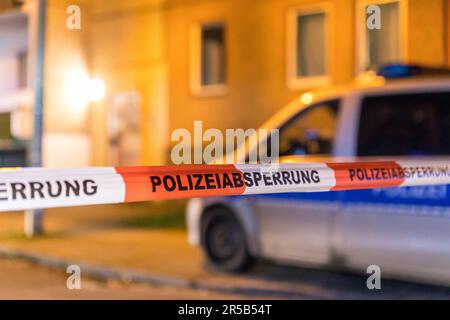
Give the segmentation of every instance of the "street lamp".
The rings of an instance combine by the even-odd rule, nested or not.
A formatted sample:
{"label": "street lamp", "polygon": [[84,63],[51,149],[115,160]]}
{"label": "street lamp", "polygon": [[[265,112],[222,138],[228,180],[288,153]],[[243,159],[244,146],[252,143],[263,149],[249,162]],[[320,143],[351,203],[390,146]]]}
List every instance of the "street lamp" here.
{"label": "street lamp", "polygon": [[105,85],[103,80],[96,78],[92,78],[87,81],[86,85],[86,89],[87,97],[90,101],[95,102],[100,101],[105,95]]}

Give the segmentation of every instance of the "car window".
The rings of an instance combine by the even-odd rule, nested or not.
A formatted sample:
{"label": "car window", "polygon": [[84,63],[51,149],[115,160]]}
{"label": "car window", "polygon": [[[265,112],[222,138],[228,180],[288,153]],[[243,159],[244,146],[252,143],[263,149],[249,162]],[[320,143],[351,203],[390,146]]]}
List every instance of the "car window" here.
{"label": "car window", "polygon": [[312,105],[298,114],[281,127],[279,138],[280,144],[279,148],[280,156],[297,155],[330,155],[332,150],[337,122],[339,104],[339,100],[331,100]]}
{"label": "car window", "polygon": [[450,92],[443,93],[431,93],[390,95],[364,98],[362,103],[358,139],[357,154],[363,156],[386,155],[450,155]]}

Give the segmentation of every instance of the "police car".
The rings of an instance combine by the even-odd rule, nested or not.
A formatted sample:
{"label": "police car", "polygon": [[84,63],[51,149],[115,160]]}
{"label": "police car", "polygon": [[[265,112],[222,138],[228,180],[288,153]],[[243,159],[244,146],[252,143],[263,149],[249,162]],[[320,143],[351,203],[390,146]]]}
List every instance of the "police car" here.
{"label": "police car", "polygon": [[[191,244],[201,245],[208,261],[214,266],[227,271],[244,270],[257,258],[298,266],[343,268],[365,273],[369,265],[380,266],[383,276],[450,284],[450,185],[429,186],[312,193],[294,193],[191,199],[187,208],[188,236]],[[450,77],[442,76],[447,71],[392,64],[348,86],[303,94],[270,119],[263,128],[280,128],[280,162],[309,162],[353,158],[364,159],[441,158],[450,155]]]}

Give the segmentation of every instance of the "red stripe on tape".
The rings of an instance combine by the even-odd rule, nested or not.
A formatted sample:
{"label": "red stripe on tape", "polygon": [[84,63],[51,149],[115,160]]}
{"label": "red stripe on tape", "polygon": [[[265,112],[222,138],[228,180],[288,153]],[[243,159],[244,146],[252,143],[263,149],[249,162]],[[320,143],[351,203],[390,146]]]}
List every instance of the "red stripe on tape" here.
{"label": "red stripe on tape", "polygon": [[336,185],[330,190],[339,190],[360,189],[375,188],[400,186],[405,181],[403,169],[401,166],[394,161],[384,161],[380,162],[366,162],[344,163],[326,163],[328,167],[335,171]]}
{"label": "red stripe on tape", "polygon": [[183,166],[133,167],[115,167],[116,172],[122,176],[125,184],[125,202],[141,201],[163,199],[173,199],[197,197],[236,195],[243,194],[246,188],[243,177],[243,173],[237,169],[234,165],[216,165],[212,166],[204,165],[185,165]]}

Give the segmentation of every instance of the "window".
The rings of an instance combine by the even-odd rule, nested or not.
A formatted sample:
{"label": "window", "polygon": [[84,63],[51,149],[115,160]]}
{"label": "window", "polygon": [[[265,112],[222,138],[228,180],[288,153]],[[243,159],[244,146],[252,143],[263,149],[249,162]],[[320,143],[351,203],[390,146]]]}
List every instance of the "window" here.
{"label": "window", "polygon": [[[359,54],[359,62],[358,71],[375,70],[379,66],[384,64],[401,62],[402,58],[401,31],[401,24],[402,20],[400,15],[401,5],[400,1],[378,0],[364,1],[359,8],[359,15],[364,19],[360,19],[358,25],[360,24],[358,42]],[[371,12],[367,13],[367,8],[371,5],[376,5],[380,10],[380,29],[368,29],[366,26],[367,19],[375,13]]]}
{"label": "window", "polygon": [[390,155],[394,156],[407,155],[450,155],[450,149],[450,97],[450,93],[428,93],[382,96],[365,98],[362,103],[357,151],[358,155],[369,156]]}
{"label": "window", "polygon": [[325,13],[315,13],[317,14],[303,15],[299,15],[297,18],[297,53],[296,58],[297,66],[296,73],[297,77],[320,76],[325,74]]}
{"label": "window", "polygon": [[314,154],[327,155],[332,153],[333,146],[338,114],[339,100],[333,100],[313,105],[302,111],[280,128],[280,133],[279,138],[280,144],[279,148],[280,156],[297,155],[310,155]]}
{"label": "window", "polygon": [[287,72],[288,76],[288,85],[294,89],[323,85],[328,82],[327,48],[328,18],[328,11],[326,6],[307,6],[291,10],[288,15],[288,45],[287,49],[288,57],[288,68]]}
{"label": "window", "polygon": [[204,27],[202,30],[202,40],[201,63],[201,83],[203,86],[210,85],[225,84],[225,55],[224,30],[222,26],[216,26],[214,27]]}
{"label": "window", "polygon": [[191,37],[191,88],[194,94],[204,95],[217,94],[223,94],[226,82],[226,56],[225,33],[225,27],[221,24],[207,24],[203,25],[197,25],[193,27]]}

